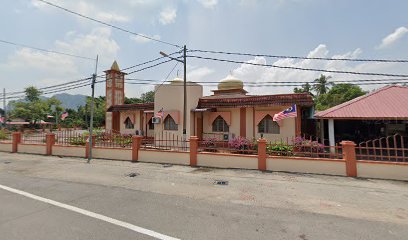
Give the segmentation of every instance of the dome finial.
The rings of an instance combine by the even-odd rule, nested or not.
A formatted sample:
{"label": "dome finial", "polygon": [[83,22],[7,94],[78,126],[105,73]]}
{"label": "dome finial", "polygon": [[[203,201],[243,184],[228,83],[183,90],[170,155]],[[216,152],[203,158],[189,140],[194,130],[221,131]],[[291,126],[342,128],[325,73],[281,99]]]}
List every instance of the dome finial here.
{"label": "dome finial", "polygon": [[111,68],[111,70],[120,71],[119,65],[118,64],[116,60],[115,60],[112,65]]}

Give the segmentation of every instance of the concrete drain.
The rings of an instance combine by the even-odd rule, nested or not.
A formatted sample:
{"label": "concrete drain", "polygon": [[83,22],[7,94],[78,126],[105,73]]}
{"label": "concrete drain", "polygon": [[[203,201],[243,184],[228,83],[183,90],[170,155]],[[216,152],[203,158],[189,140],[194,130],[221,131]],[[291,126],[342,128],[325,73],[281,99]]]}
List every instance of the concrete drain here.
{"label": "concrete drain", "polygon": [[163,164],[163,166],[162,164],[163,168],[168,168],[174,166],[171,164]]}
{"label": "concrete drain", "polygon": [[224,180],[215,180],[214,183],[214,185],[228,185],[229,182]]}
{"label": "concrete drain", "polygon": [[133,177],[131,178],[138,176],[139,174],[135,172],[133,172],[125,175],[128,177]]}

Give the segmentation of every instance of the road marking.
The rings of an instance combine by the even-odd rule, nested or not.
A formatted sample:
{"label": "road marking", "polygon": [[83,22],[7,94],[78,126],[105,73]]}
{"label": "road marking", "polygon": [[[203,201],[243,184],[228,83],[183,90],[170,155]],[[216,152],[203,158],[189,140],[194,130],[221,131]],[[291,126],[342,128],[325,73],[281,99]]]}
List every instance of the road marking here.
{"label": "road marking", "polygon": [[119,226],[123,227],[136,232],[153,237],[158,239],[167,240],[178,240],[180,239],[172,237],[144,228],[122,221],[115,219],[96,213],[86,210],[77,207],[62,203],[49,199],[45,198],[26,192],[20,190],[5,186],[0,184],[0,188],[4,190],[24,196],[32,199],[53,205],[62,208],[84,215],[97,219]]}

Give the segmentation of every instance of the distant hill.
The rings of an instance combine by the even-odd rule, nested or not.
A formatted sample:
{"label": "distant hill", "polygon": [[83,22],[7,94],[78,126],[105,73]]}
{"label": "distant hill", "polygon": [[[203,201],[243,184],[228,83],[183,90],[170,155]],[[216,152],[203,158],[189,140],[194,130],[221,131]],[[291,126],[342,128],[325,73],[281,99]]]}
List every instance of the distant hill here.
{"label": "distant hill", "polygon": [[[62,104],[60,105],[65,109],[69,108],[71,109],[75,109],[75,110],[80,106],[85,106],[86,102],[86,95],[81,95],[79,94],[73,95],[65,93],[60,93],[62,94],[56,94],[52,96],[54,97],[61,101]],[[10,111],[12,109],[9,103],[8,105],[8,111]],[[47,97],[41,96],[41,99],[49,99],[49,97]],[[19,101],[24,101],[22,100],[16,100]]]}
{"label": "distant hill", "polygon": [[86,102],[86,95],[79,95],[81,94],[73,95],[65,93],[60,93],[62,94],[57,94],[52,97],[54,97],[61,101],[62,105],[60,105],[64,108],[76,109],[80,106],[85,106]]}

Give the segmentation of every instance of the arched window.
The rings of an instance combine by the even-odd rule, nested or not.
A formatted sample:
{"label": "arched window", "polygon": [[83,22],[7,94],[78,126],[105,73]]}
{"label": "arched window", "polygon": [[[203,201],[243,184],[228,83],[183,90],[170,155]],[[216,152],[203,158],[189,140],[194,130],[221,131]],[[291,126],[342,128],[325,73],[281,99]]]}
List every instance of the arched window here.
{"label": "arched window", "polygon": [[229,127],[225,120],[220,116],[218,116],[214,121],[212,124],[212,131],[215,132],[229,132]]}
{"label": "arched window", "polygon": [[280,128],[277,122],[273,121],[272,117],[269,115],[267,115],[259,122],[258,127],[258,132],[261,133],[280,134]]}
{"label": "arched window", "polygon": [[174,120],[169,114],[165,119],[164,122],[164,129],[167,130],[178,130],[178,126]]}
{"label": "arched window", "polygon": [[132,122],[129,117],[127,117],[124,123],[125,124],[125,128],[128,129],[133,129],[134,128],[134,124]]}

